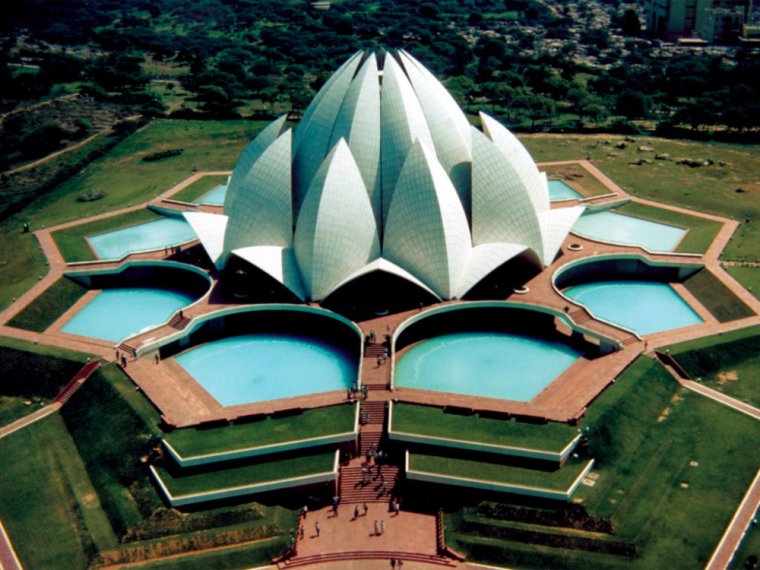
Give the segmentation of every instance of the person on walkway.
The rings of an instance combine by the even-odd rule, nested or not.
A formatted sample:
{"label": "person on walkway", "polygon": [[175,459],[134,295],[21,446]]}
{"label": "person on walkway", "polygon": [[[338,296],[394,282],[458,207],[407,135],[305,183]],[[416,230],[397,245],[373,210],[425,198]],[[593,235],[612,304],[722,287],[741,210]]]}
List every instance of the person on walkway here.
{"label": "person on walkway", "polygon": [[377,520],[375,520],[374,523],[374,534],[377,536],[381,535],[380,534],[379,524]]}
{"label": "person on walkway", "polygon": [[158,352],[156,352],[155,355],[155,363],[157,366],[160,362],[160,357]]}
{"label": "person on walkway", "polygon": [[394,516],[395,516],[399,515],[400,511],[400,503],[397,501],[399,500],[395,500],[393,504]]}
{"label": "person on walkway", "polygon": [[366,502],[363,503],[363,509],[364,515],[365,517],[368,513],[368,506]]}
{"label": "person on walkway", "polygon": [[395,558],[391,558],[390,561],[391,568],[394,569],[396,568],[396,562]]}
{"label": "person on walkway", "polygon": [[307,518],[308,510],[308,506],[306,505],[304,505],[301,510],[302,517],[305,519]]}
{"label": "person on walkway", "polygon": [[305,536],[305,527],[304,525],[300,525],[299,531],[300,539],[303,540]]}
{"label": "person on walkway", "polygon": [[384,520],[380,520],[380,535],[383,535],[385,530]]}
{"label": "person on walkway", "polygon": [[354,514],[354,516],[352,520],[354,520],[358,519],[360,515],[359,510],[359,506],[357,505],[355,505]]}
{"label": "person on walkway", "polygon": [[320,536],[320,527],[318,521],[315,521],[314,525],[316,538]]}
{"label": "person on walkway", "polygon": [[121,360],[122,368],[126,368],[127,366],[127,359],[126,355],[122,354],[121,356]]}

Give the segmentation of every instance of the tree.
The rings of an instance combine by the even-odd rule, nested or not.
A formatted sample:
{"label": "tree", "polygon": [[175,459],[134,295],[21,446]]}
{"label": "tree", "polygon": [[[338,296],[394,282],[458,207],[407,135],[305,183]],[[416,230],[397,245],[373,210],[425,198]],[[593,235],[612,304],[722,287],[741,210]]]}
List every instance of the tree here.
{"label": "tree", "polygon": [[650,98],[640,91],[629,89],[621,93],[616,99],[615,110],[616,114],[625,116],[629,120],[631,119],[644,117],[649,113],[649,109],[651,102]]}
{"label": "tree", "polygon": [[641,29],[641,23],[637,12],[633,8],[628,8],[623,15],[621,25],[623,35],[628,36],[636,36],[640,35]]}

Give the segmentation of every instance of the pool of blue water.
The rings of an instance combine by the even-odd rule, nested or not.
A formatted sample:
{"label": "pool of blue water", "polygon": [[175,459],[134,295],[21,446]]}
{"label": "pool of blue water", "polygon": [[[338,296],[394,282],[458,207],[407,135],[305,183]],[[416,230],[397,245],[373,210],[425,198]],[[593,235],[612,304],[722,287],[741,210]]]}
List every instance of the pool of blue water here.
{"label": "pool of blue water", "polygon": [[414,346],[399,359],[396,368],[395,382],[397,386],[418,389],[527,402],[533,398],[575,362],[582,354],[564,343],[520,334],[491,332],[474,332],[443,335],[425,340]]}
{"label": "pool of blue water", "polygon": [[227,184],[220,184],[204,195],[196,202],[200,204],[217,205],[223,205],[226,196],[227,188]]}
{"label": "pool of blue water", "polygon": [[686,229],[606,211],[585,214],[578,219],[572,230],[576,234],[598,240],[623,245],[640,245],[651,251],[673,251],[686,233]]}
{"label": "pool of blue water", "polygon": [[180,355],[175,359],[193,378],[223,406],[228,406],[265,401],[337,390],[347,390],[357,379],[359,358],[330,343],[309,337],[280,334],[248,334],[207,342]]}
{"label": "pool of blue water", "polygon": [[549,196],[551,202],[572,199],[582,199],[583,196],[561,180],[551,179],[548,182]]}
{"label": "pool of blue water", "polygon": [[703,322],[697,314],[667,283],[629,280],[618,280],[581,284],[562,291],[565,295],[587,307],[594,315],[633,330],[640,334],[647,334],[674,329]]}
{"label": "pool of blue water", "polygon": [[100,259],[118,259],[130,253],[136,252],[162,249],[168,246],[180,245],[196,238],[196,234],[185,220],[181,218],[166,217],[161,219],[109,232],[88,237],[90,244]]}
{"label": "pool of blue water", "polygon": [[61,328],[63,332],[96,338],[115,343],[144,329],[163,323],[177,310],[195,301],[195,297],[190,294],[171,289],[155,288],[115,288],[102,290],[82,309]]}

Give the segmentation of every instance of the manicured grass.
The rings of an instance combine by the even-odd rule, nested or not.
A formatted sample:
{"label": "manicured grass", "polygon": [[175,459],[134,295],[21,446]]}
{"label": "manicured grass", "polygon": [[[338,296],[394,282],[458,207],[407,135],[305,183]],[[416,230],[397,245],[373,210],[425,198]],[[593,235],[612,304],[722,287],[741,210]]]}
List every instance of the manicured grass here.
{"label": "manicured grass", "polygon": [[190,554],[161,561],[135,566],[133,567],[140,570],[207,570],[211,568],[215,570],[231,570],[244,569],[262,566],[268,566],[273,558],[285,552],[289,546],[288,537],[280,536],[237,547],[228,548],[197,554]]}
{"label": "manicured grass", "polygon": [[742,285],[752,293],[756,298],[760,298],[760,267],[744,266],[724,266],[724,269]]}
{"label": "manicured grass", "polygon": [[561,165],[541,166],[540,170],[544,171],[549,179],[558,179],[563,181],[585,197],[599,196],[609,194],[610,190],[596,178],[589,173],[582,167],[576,164],[570,164],[566,165]]}
{"label": "manicured grass", "polygon": [[228,177],[227,175],[209,175],[202,178],[193,183],[172,196],[171,199],[188,202],[193,202],[219,185],[225,183]]}
{"label": "manicured grass", "polygon": [[475,559],[525,567],[590,568],[689,568],[704,567],[757,469],[756,454],[751,452],[751,445],[760,435],[758,422],[680,387],[657,362],[641,357],[592,404],[581,425],[590,440],[590,456],[598,459],[593,471],[598,477],[593,487],[581,486],[575,496],[594,518],[611,518],[615,528],[614,539],[634,543],[641,556],[631,560],[619,557],[463,535],[457,531],[458,521],[463,519],[461,510],[454,513],[447,538],[456,549],[458,545]]}
{"label": "manicured grass", "polygon": [[447,455],[436,455],[432,453],[412,452],[409,457],[409,469],[415,471],[508,484],[524,485],[550,489],[564,492],[580,474],[586,466],[586,461],[569,461],[562,468],[551,471],[542,471],[520,466],[461,458],[452,458]]}
{"label": "manicured grass", "polygon": [[[88,566],[88,555],[93,555],[93,547],[80,533],[84,523],[78,511],[77,497],[67,478],[67,470],[62,468],[62,463],[72,461],[71,455],[77,454],[59,415],[54,415],[0,440],[0,459],[4,467],[0,470],[0,516],[23,566],[27,568],[84,568]],[[79,473],[85,477],[76,484],[84,486],[87,473]]]}
{"label": "manicured grass", "polygon": [[755,313],[712,273],[705,268],[685,280],[683,284],[718,321],[722,323],[753,316]]}
{"label": "manicured grass", "polygon": [[85,261],[97,259],[97,256],[86,239],[89,236],[120,229],[159,219],[160,215],[147,208],[131,212],[64,229],[51,234],[66,262],[72,262]]}
{"label": "manicured grass", "polygon": [[592,454],[601,460],[596,468],[599,478],[594,488],[582,487],[577,493],[592,516],[612,518],[618,538],[635,542],[641,553],[632,566],[643,568],[661,567],[676,568],[704,567],[757,469],[756,455],[749,451],[748,444],[760,437],[760,425],[752,419],[680,387],[657,362],[641,358],[591,407],[583,425],[588,427]]}
{"label": "manicured grass", "polygon": [[[23,222],[29,219],[33,230],[110,211],[149,200],[190,176],[194,165],[198,171],[230,169],[252,137],[267,123],[259,121],[215,121],[157,120],[134,133],[120,143],[104,157],[94,161],[76,175],[47,194],[36,199],[20,212],[6,219],[0,232],[0,263],[4,263],[0,283],[0,308],[6,307],[14,297],[18,297],[47,272],[44,258],[33,235],[20,233]],[[163,161],[148,162],[140,160],[143,155],[173,148],[184,148],[183,154]],[[100,200],[88,202],[76,201],[79,195],[96,190],[104,190],[108,194]]]}
{"label": "manicured grass", "polygon": [[4,337],[0,337],[0,394],[3,398],[0,408],[0,426],[31,413],[37,407],[24,405],[27,400],[37,403],[45,403],[56,396],[59,392],[81,368],[88,359],[87,355],[53,347],[43,346],[24,341]]}
{"label": "manicured grass", "polygon": [[335,451],[319,451],[313,453],[273,460],[266,459],[260,462],[253,462],[232,466],[223,464],[201,471],[192,471],[173,469],[171,473],[164,467],[156,469],[172,495],[176,496],[280,480],[331,471],[335,460]]}
{"label": "manicured grass", "polygon": [[562,423],[533,424],[511,420],[493,419],[476,415],[467,416],[443,412],[443,408],[402,403],[394,403],[393,408],[393,419],[392,428],[394,432],[398,432],[425,435],[462,441],[470,441],[497,445],[536,449],[559,452],[566,447],[577,434],[577,429]]}
{"label": "manicured grass", "polygon": [[[663,139],[650,137],[635,137],[636,143],[627,143],[626,149],[618,149],[600,144],[605,140],[617,143],[624,139],[620,136],[529,135],[520,137],[536,161],[579,160],[590,154],[593,163],[625,190],[634,195],[670,204],[716,214],[743,221],[747,212],[753,212],[756,218],[760,210],[760,184],[756,175],[760,168],[760,145],[732,144]],[[725,259],[748,261],[760,260],[760,224],[754,221],[748,224],[742,224],[724,252]],[[634,166],[630,164],[640,158],[654,159],[655,153],[669,153],[674,160],[682,157],[712,159],[714,165],[695,168],[680,164],[673,160],[654,160],[652,164]],[[655,152],[638,152],[638,147],[644,145],[653,147]],[[720,166],[718,161],[723,161],[726,166]]]}
{"label": "manicured grass", "polygon": [[52,285],[22,311],[9,321],[10,326],[42,333],[87,292],[87,288],[69,279],[62,277]]}
{"label": "manicured grass", "polygon": [[230,451],[325,436],[353,431],[356,409],[354,405],[340,405],[307,410],[297,415],[281,417],[269,416],[259,421],[235,424],[216,428],[187,428],[167,433],[164,438],[182,455],[186,457],[211,453]]}
{"label": "manicured grass", "polygon": [[688,229],[688,231],[674,251],[688,253],[705,253],[722,227],[721,223],[682,213],[633,202],[630,202],[614,210],[624,214],[629,215]]}
{"label": "manicured grass", "polygon": [[[692,378],[699,378],[705,385],[756,406],[760,405],[760,341],[760,326],[702,339],[700,344],[695,341],[669,347],[671,353]],[[711,344],[706,344],[706,340],[712,340]]]}

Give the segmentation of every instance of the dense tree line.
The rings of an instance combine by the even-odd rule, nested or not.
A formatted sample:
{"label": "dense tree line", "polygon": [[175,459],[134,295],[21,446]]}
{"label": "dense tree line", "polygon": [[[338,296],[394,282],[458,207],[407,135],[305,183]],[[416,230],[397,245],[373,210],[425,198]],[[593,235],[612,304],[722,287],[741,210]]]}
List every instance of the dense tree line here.
{"label": "dense tree line", "polygon": [[[84,81],[89,94],[140,106],[150,114],[162,114],[162,104],[146,90],[148,80],[141,65],[148,53],[154,61],[187,65],[190,72],[180,78],[183,87],[194,95],[200,109],[209,116],[233,117],[246,99],[288,104],[294,114],[301,113],[317,89],[337,66],[358,48],[406,48],[446,82],[466,110],[485,108],[512,125],[583,127],[616,121],[614,128],[645,118],[667,129],[678,125],[692,129],[719,125],[738,130],[760,127],[760,63],[756,55],[740,52],[735,60],[693,51],[658,60],[649,42],[638,39],[639,28],[636,13],[629,9],[619,13],[616,25],[620,33],[630,36],[621,52],[614,56],[609,28],[585,27],[580,34],[585,50],[608,64],[591,66],[578,61],[570,41],[560,49],[548,50],[541,38],[566,41],[572,24],[562,7],[555,12],[536,0],[346,0],[325,11],[314,10],[308,2],[275,2],[260,0],[122,0],[60,1],[31,0],[10,4],[2,19],[3,42],[0,63],[0,96],[9,99],[35,98],[46,94],[57,82]],[[8,53],[21,36],[69,48],[63,53],[23,47],[38,67],[37,73],[19,73],[8,65]]]}

